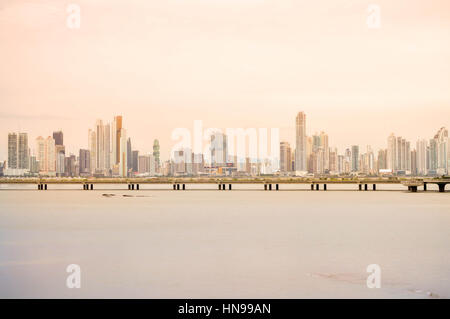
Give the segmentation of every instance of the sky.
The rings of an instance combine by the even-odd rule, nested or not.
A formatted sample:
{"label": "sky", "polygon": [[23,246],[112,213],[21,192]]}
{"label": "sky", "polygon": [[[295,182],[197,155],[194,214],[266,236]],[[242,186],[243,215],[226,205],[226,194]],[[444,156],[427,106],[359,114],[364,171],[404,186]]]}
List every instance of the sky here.
{"label": "sky", "polygon": [[[375,149],[386,147],[387,136],[391,133],[406,137],[414,145],[418,138],[432,138],[439,128],[450,125],[450,0],[370,0],[324,0],[320,1],[280,0],[134,0],[44,1],[0,0],[0,160],[7,159],[7,133],[14,131],[29,132],[30,146],[34,148],[36,136],[50,136],[54,130],[63,130],[67,151],[74,153],[88,146],[88,129],[94,127],[96,119],[111,121],[115,115],[121,115],[134,149],[150,152],[155,138],[160,140],[162,159],[167,158],[173,143],[171,135],[174,129],[184,127],[192,129],[194,120],[203,120],[203,127],[232,128],[279,128],[281,139],[295,144],[295,115],[303,110],[307,117],[307,134],[325,131],[329,136],[329,143],[341,152],[350,145],[371,146]],[[80,28],[69,28],[67,6],[72,3],[80,7]],[[368,28],[368,6],[373,3],[380,7],[380,28]]]}

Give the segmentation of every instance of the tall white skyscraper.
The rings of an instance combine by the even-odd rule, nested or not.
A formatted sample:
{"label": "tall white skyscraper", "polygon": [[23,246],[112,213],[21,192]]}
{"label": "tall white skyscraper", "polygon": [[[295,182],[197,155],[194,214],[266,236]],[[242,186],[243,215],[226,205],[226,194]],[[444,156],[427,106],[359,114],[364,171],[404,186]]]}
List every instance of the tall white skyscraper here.
{"label": "tall white skyscraper", "polygon": [[307,143],[306,128],[306,116],[304,112],[299,112],[296,118],[296,138],[295,161],[295,170],[298,171],[303,172],[307,171],[306,150]]}
{"label": "tall white skyscraper", "polygon": [[416,158],[417,174],[420,175],[426,175],[427,173],[427,142],[425,139],[421,139],[417,141],[416,146]]}
{"label": "tall white skyscraper", "polygon": [[126,133],[125,129],[122,128],[120,131],[120,140],[119,147],[120,145],[119,160],[119,175],[122,177],[126,177],[128,172],[127,167],[127,142]]}

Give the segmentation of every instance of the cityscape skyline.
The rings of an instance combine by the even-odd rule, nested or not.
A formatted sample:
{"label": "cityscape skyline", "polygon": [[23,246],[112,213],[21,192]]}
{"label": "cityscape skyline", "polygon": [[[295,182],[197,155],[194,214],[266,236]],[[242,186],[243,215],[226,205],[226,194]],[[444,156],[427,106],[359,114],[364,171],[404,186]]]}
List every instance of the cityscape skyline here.
{"label": "cityscape skyline", "polygon": [[[302,176],[309,174],[318,175],[364,174],[370,176],[383,174],[408,175],[446,175],[450,166],[450,142],[447,128],[441,127],[431,139],[419,138],[415,143],[393,133],[388,136],[386,147],[376,150],[370,145],[350,145],[340,152],[329,140],[329,136],[325,131],[307,135],[307,115],[301,110],[295,118],[295,144],[291,147],[290,143],[279,138],[278,133],[270,138],[270,147],[266,135],[254,129],[255,139],[251,138],[251,131],[241,130],[236,136],[236,131],[222,133],[216,129],[200,129],[200,142],[206,137],[211,139],[207,148],[192,146],[192,140],[187,145],[177,142],[165,161],[160,155],[160,145],[158,139],[154,139],[152,152],[142,152],[132,146],[132,139],[128,136],[121,115],[114,116],[113,121],[103,123],[102,119],[97,119],[94,129],[88,128],[87,149],[81,147],[76,155],[66,151],[63,131],[54,131],[52,136],[44,137],[40,136],[35,139],[36,143],[34,148],[28,144],[28,136],[26,132],[8,133],[8,160],[2,166],[2,173],[8,176],[35,174],[55,176],[76,176],[81,175],[104,176],[129,176],[146,174],[150,176],[193,175],[203,174],[224,175],[248,174],[252,175],[269,174],[284,174]],[[261,147],[265,150],[262,154]]]}

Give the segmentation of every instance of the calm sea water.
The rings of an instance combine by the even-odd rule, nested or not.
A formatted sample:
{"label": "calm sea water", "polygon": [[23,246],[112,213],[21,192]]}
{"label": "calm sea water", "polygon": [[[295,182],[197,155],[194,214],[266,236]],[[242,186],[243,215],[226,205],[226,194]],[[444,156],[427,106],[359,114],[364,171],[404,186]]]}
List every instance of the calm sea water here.
{"label": "calm sea water", "polygon": [[[189,186],[187,191],[171,191],[169,186],[141,186],[141,191],[127,191],[125,185],[109,185],[93,191],[80,190],[81,186],[50,186],[48,191],[37,191],[34,186],[10,186],[0,185],[0,297],[122,298],[349,298],[450,298],[450,193],[427,192],[407,193],[402,186],[380,186],[377,191],[353,191],[357,186],[330,186],[328,191],[309,191],[307,186],[283,186],[281,191],[261,191],[262,185],[234,187],[234,191],[217,191],[214,186],[203,185]],[[66,285],[68,264],[78,264],[81,268],[81,289],[68,289]],[[381,268],[381,289],[369,289],[366,285],[368,264],[378,264]]]}

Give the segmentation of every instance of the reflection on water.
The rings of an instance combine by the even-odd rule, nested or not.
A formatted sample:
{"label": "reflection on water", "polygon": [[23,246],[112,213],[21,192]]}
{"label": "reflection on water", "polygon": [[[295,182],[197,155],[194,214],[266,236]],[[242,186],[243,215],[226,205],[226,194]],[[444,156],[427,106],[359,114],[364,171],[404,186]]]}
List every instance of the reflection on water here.
{"label": "reflection on water", "polygon": [[[126,185],[103,185],[92,191],[82,191],[80,185],[49,185],[48,191],[36,191],[34,185],[1,185],[0,197],[0,297],[70,297],[221,298],[303,298],[324,297],[345,298],[350,297],[373,298],[450,298],[450,197],[448,193],[427,192],[409,193],[401,185],[379,185],[377,191],[355,191],[356,185],[329,185],[328,191],[309,191],[309,185],[281,185],[281,191],[262,191],[262,185],[235,185],[233,191],[217,191],[214,185],[187,185],[188,191],[170,191],[171,185],[141,185],[141,191],[126,191]],[[82,272],[81,289],[66,289],[66,267],[70,264],[79,264]],[[368,289],[366,267],[370,264],[379,264],[382,272],[381,289]],[[13,189],[24,186],[28,191]]]}

